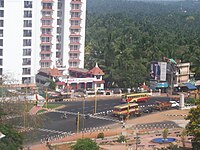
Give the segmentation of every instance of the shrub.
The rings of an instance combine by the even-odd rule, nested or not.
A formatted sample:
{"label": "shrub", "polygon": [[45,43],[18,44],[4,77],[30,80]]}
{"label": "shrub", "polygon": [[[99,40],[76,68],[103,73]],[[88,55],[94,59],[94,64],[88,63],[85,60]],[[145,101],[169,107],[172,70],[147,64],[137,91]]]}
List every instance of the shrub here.
{"label": "shrub", "polygon": [[117,140],[117,142],[122,143],[122,142],[126,142],[126,140],[125,136],[121,135],[120,135]]}
{"label": "shrub", "polygon": [[103,140],[104,136],[104,132],[103,134],[102,132],[98,134],[97,137],[98,138],[102,138]]}

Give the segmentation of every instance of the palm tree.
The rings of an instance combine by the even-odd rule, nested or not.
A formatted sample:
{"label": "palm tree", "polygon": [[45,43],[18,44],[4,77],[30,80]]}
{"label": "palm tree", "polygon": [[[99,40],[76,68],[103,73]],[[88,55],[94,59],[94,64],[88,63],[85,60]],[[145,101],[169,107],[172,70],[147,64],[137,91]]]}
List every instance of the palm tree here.
{"label": "palm tree", "polygon": [[185,129],[181,132],[181,141],[183,146],[183,150],[185,148],[185,144],[186,140],[185,142],[187,133]]}

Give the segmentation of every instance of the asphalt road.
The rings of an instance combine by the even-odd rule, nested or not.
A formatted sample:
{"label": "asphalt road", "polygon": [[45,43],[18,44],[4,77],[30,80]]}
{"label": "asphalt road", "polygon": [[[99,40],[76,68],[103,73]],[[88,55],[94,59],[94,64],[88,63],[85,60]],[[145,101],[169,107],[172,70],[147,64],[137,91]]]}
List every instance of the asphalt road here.
{"label": "asphalt road", "polygon": [[[61,109],[57,112],[52,112],[44,114],[42,116],[45,120],[43,125],[39,128],[44,130],[40,131],[36,130],[29,131],[31,132],[26,133],[25,138],[26,136],[26,143],[32,142],[37,142],[46,137],[62,133],[63,132],[76,132],[77,129],[76,124],[76,116],[78,115],[71,114],[67,114],[67,118],[62,120],[61,116],[63,115],[63,111],[74,113],[87,114],[93,114],[94,110],[94,100],[87,100],[86,98],[85,102],[83,101],[77,101],[59,102],[55,102],[65,105],[65,107]],[[100,120],[100,118],[89,117],[88,119],[83,119],[83,117],[80,117],[80,131],[84,128],[91,128],[109,125],[110,124],[117,123],[115,122],[119,120],[117,118],[111,117],[111,113],[106,116],[102,116]],[[112,110],[115,105],[119,105],[120,103],[120,98],[118,97],[111,99],[104,100],[98,97],[97,100],[97,113]],[[155,98],[151,98],[148,102],[144,103],[139,103],[140,106],[143,105],[147,106],[153,104],[156,100],[163,101],[169,101],[169,98],[161,97],[153,97]],[[30,138],[30,134],[35,136]]]}

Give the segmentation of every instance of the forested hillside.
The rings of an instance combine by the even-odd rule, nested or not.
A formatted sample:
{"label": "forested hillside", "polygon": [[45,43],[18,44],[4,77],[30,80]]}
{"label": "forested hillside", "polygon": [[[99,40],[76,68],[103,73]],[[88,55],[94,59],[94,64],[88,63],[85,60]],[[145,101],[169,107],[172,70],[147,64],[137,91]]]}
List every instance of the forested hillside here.
{"label": "forested hillside", "polygon": [[108,87],[131,87],[139,85],[137,84],[148,80],[149,74],[149,62],[156,60],[161,61],[164,56],[175,59],[179,59],[183,62],[192,62],[192,68],[199,77],[200,73],[200,2],[143,2],[123,0],[87,0],[87,11],[86,34],[85,63],[87,68],[92,68],[97,61],[99,65],[106,73],[105,78]]}

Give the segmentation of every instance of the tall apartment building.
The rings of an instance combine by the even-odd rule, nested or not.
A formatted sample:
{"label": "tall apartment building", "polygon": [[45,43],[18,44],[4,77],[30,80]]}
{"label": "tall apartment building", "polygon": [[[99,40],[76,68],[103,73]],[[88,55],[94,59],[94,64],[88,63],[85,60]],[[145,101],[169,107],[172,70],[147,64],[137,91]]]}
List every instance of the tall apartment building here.
{"label": "tall apartment building", "polygon": [[30,83],[35,83],[35,76],[40,68],[51,68],[55,67],[61,70],[67,70],[70,68],[84,68],[84,54],[85,32],[86,8],[86,0],[0,0],[0,75],[8,75],[14,79],[12,80],[19,84]]}

